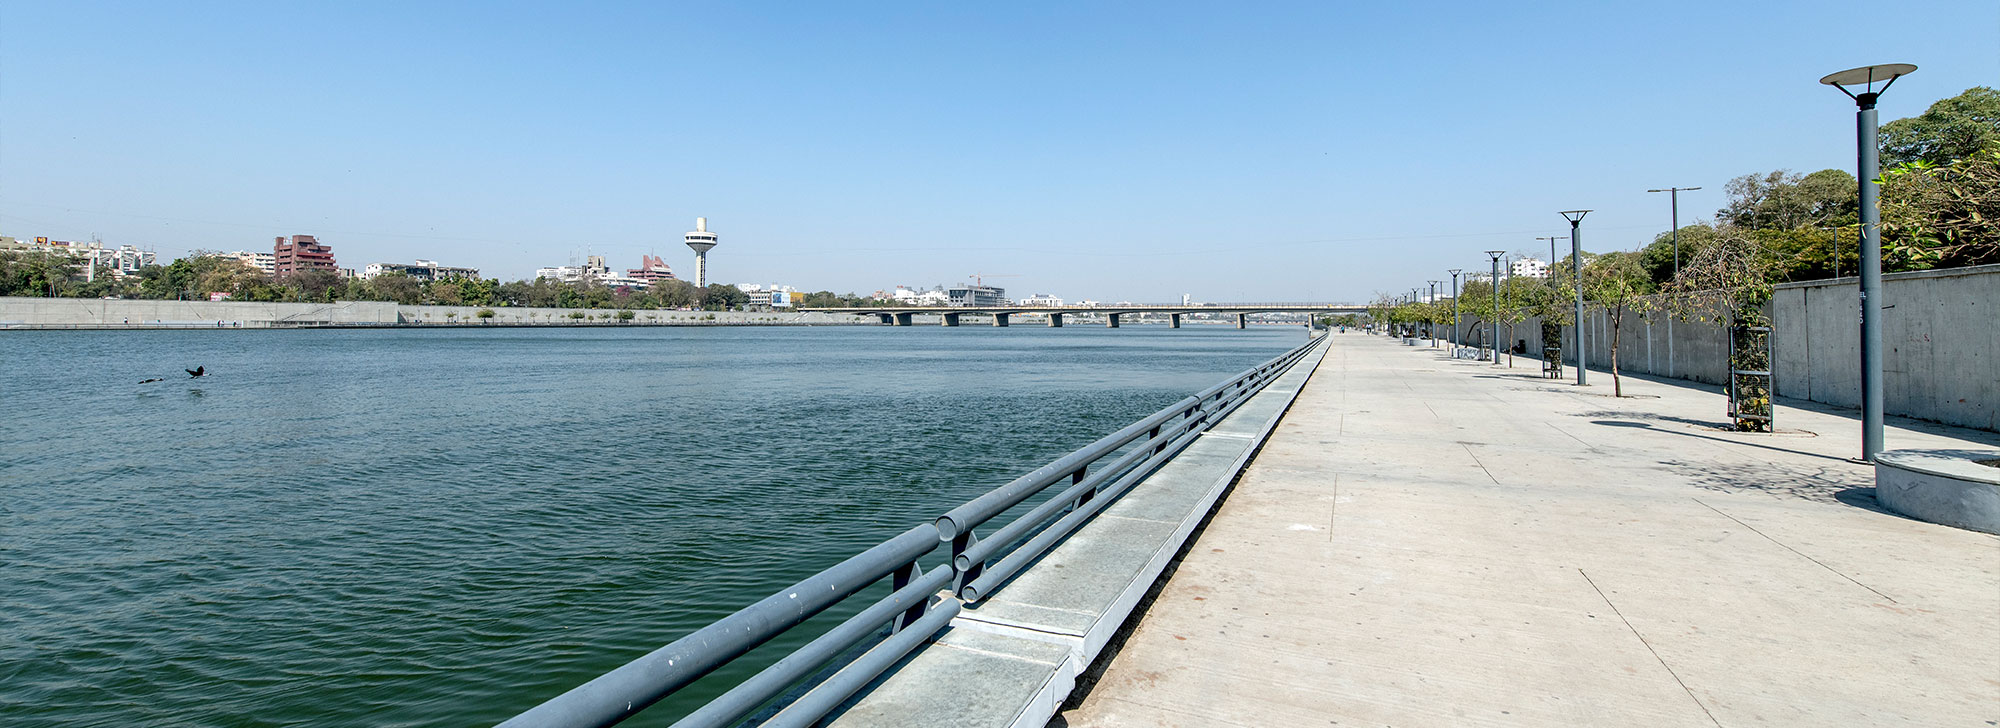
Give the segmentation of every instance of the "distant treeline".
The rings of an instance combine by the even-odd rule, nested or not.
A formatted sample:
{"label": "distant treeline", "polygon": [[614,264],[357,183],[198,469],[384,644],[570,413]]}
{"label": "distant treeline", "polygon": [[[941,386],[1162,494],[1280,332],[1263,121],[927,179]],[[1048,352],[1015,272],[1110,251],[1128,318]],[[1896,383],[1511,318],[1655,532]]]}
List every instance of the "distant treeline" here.
{"label": "distant treeline", "polygon": [[[0,251],[0,295],[11,296],[206,300],[218,292],[238,301],[279,302],[391,301],[403,304],[583,308],[741,310],[751,303],[750,296],[731,284],[711,284],[701,289],[680,280],[657,281],[644,291],[593,283],[544,280],[503,282],[496,279],[455,278],[431,282],[394,272],[369,279],[348,279],[331,272],[313,271],[273,278],[242,261],[198,251],[164,266],[147,266],[133,275],[118,277],[107,267],[86,271],[82,260],[59,254],[21,251]],[[889,305],[872,298],[823,291],[806,294],[803,305],[810,307],[853,307]]]}

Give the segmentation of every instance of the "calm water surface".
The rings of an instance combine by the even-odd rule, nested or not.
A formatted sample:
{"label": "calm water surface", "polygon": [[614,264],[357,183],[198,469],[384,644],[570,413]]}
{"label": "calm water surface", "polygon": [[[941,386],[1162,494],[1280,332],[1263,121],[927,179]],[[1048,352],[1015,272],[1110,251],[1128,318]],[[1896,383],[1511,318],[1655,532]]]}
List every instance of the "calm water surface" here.
{"label": "calm water surface", "polygon": [[[0,344],[0,725],[484,725],[499,721],[1303,340],[1300,328],[897,328],[893,327],[357,331],[2,332]],[[660,725],[807,638],[799,634],[644,714],[639,724]],[[211,376],[191,381],[181,370],[199,365]]]}

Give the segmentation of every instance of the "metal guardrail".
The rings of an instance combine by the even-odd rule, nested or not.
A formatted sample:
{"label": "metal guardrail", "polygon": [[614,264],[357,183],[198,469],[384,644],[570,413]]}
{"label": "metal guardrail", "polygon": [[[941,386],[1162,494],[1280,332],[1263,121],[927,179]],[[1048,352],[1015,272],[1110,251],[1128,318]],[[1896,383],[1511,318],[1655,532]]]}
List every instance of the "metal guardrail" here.
{"label": "metal guardrail", "polygon": [[[890,578],[893,592],[673,724],[674,728],[717,728],[733,725],[768,705],[884,629],[890,634],[762,721],[763,726],[811,726],[941,630],[968,603],[984,598],[1194,441],[1327,339],[1322,336],[1161,410],[947,512],[930,524],[922,524],[503,722],[501,728],[565,728],[614,725],[886,577]],[[1066,478],[1070,486],[980,540],[974,530]],[[951,561],[924,572],[916,561],[949,542]],[[1097,462],[1126,449],[1107,464]]]}

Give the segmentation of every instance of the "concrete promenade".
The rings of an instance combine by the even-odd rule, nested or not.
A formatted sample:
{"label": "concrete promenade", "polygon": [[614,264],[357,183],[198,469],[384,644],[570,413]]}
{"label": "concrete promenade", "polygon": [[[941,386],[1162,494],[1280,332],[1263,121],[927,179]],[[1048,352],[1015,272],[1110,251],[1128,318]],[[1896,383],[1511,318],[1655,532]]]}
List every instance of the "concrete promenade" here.
{"label": "concrete promenade", "polygon": [[[1780,399],[1778,435],[1720,432],[1726,403],[1714,386],[1627,378],[1627,399],[1612,399],[1609,374],[1593,372],[1588,389],[1542,380],[1537,360],[1521,358],[1513,370],[1445,358],[1442,349],[1409,348],[1384,337],[1342,333],[1264,447],[1098,678],[1053,722],[1073,726],[1748,726],[1993,726],[2000,720],[2000,537],[1905,519],[1874,507],[1871,467],[1846,460],[1860,451],[1854,414]],[[2000,435],[1891,419],[1889,447],[1993,448]]]}

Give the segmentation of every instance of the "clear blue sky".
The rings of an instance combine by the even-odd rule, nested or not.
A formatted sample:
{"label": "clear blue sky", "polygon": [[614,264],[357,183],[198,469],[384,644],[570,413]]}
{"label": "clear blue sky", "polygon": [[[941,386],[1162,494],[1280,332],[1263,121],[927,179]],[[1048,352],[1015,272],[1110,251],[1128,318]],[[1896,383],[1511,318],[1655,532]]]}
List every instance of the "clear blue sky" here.
{"label": "clear blue sky", "polygon": [[1883,120],[1910,116],[1973,85],[2000,85],[2000,2],[1460,3],[919,3],[899,4],[101,3],[8,1],[0,5],[0,233],[139,244],[171,257],[190,249],[266,249],[275,234],[316,233],[346,266],[427,258],[511,280],[590,251],[625,269],[652,251],[688,275],[693,259],[679,237],[701,215],[723,236],[711,259],[715,279],[857,292],[958,281],[982,271],[1016,295],[1046,291],[1075,300],[1361,300],[1443,277],[1444,268],[1483,266],[1482,249],[1545,250],[1532,237],[1562,232],[1558,209],[1588,208],[1585,249],[1635,248],[1667,227],[1667,200],[1647,187],[1705,186],[1681,199],[1684,219],[1712,215],[1731,176],[1780,168],[1804,171],[1853,165],[1853,102],[1815,81],[1828,72],[1885,61],[1920,65],[1883,99]]}

